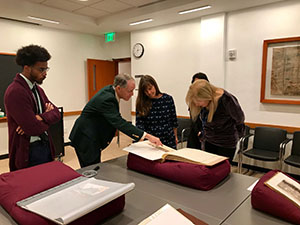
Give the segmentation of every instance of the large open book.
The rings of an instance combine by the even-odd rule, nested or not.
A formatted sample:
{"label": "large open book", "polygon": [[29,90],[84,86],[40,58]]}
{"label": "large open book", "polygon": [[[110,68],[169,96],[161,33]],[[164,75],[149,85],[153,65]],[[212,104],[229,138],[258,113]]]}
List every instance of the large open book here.
{"label": "large open book", "polygon": [[149,141],[142,141],[144,142],[139,142],[132,144],[129,146],[122,149],[131,153],[147,159],[152,161],[157,160],[161,160],[162,163],[167,160],[171,160],[192,163],[201,165],[212,166],[229,158],[225,157],[206,152],[202,150],[195,149],[189,148],[185,148],[177,150],[170,148],[166,146],[161,146],[157,147],[152,145]]}
{"label": "large open book", "polygon": [[134,183],[125,184],[100,180],[93,178],[79,177],[50,189],[30,197],[18,202],[17,205],[25,209],[35,213],[52,221],[58,224],[67,224],[92,211],[121,196],[130,191],[135,187]]}

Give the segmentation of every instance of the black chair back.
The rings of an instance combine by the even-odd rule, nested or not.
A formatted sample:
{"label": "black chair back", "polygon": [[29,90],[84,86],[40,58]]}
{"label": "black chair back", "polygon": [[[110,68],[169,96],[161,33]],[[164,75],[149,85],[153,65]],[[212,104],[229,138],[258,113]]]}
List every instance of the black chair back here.
{"label": "black chair back", "polygon": [[279,128],[267,127],[256,127],[255,130],[254,137],[253,148],[258,149],[262,149],[268,151],[279,152],[280,150],[280,143],[286,139],[287,131]]}
{"label": "black chair back", "polygon": [[300,156],[300,131],[295,131],[293,135],[293,140],[291,152],[292,155],[296,155]]}

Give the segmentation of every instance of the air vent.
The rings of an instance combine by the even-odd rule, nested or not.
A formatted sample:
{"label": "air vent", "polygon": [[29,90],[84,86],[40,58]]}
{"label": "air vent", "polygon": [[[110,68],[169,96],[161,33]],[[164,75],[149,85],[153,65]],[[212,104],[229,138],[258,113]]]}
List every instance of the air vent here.
{"label": "air vent", "polygon": [[16,19],[8,18],[4,17],[0,17],[0,19],[11,21],[16,22],[27,24],[39,26],[41,26],[41,24],[30,22],[20,20]]}
{"label": "air vent", "polygon": [[139,6],[137,7],[140,8],[141,8],[156,4],[166,1],[167,0],[157,0],[157,1],[146,4]]}

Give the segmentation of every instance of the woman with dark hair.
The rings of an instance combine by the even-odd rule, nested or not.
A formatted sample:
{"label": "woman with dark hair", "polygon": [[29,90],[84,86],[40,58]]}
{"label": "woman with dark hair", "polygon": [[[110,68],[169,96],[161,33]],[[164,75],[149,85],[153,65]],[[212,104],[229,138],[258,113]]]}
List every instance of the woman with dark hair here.
{"label": "woman with dark hair", "polygon": [[163,144],[175,149],[178,141],[177,134],[177,129],[178,125],[177,120],[176,111],[174,103],[172,96],[161,92],[154,78],[149,75],[145,75],[140,78],[138,94],[136,102],[136,126],[141,129],[148,133],[160,138],[160,139]]}

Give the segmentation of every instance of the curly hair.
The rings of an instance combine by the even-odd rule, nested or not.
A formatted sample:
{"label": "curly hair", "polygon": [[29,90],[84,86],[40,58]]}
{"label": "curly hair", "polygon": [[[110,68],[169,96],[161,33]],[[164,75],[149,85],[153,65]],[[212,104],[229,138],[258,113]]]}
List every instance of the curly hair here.
{"label": "curly hair", "polygon": [[21,66],[23,67],[26,66],[32,66],[37,62],[47,62],[51,57],[51,56],[48,51],[44,48],[40,46],[36,45],[31,45],[23,47],[17,51],[16,59],[16,63]]}

